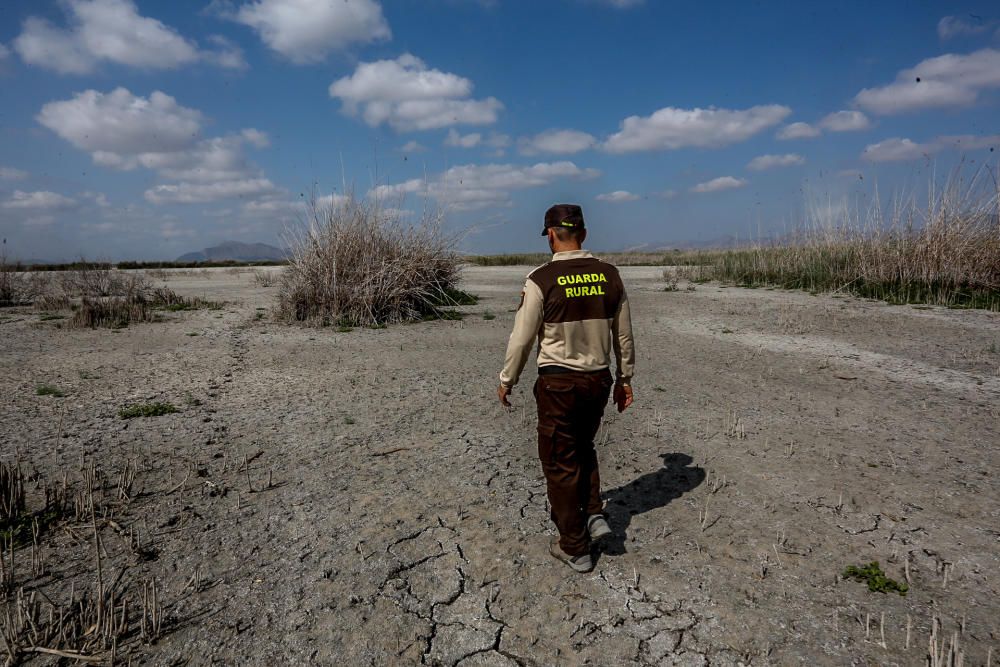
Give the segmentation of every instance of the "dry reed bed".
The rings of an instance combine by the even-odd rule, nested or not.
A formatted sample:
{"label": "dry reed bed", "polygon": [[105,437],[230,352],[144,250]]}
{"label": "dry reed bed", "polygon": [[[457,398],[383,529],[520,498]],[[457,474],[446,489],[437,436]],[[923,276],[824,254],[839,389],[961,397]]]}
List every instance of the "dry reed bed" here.
{"label": "dry reed bed", "polygon": [[913,203],[897,203],[887,218],[877,206],[864,217],[811,225],[782,245],[760,245],[744,249],[702,252],[688,258],[689,266],[664,271],[668,280],[678,276],[694,280],[717,280],[747,287],[772,286],[794,289],[845,292],[895,303],[922,303],[1000,310],[1000,212],[995,182],[986,188],[981,180],[974,179],[967,187],[956,181],[937,192],[932,189],[928,206],[922,209]]}
{"label": "dry reed bed", "polygon": [[443,231],[441,217],[426,216],[414,225],[404,224],[395,211],[376,202],[359,200],[351,196],[341,203],[326,207],[312,206],[308,223],[288,238],[292,256],[282,274],[276,314],[280,320],[324,325],[361,326],[381,326],[439,315],[442,307],[467,304],[469,297],[456,290],[462,261],[456,250],[458,238]]}

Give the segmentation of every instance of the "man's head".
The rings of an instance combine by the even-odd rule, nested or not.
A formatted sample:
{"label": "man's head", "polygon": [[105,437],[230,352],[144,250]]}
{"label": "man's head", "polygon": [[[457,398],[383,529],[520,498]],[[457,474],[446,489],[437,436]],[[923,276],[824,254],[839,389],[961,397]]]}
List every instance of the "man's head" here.
{"label": "man's head", "polygon": [[556,252],[580,249],[586,237],[586,232],[582,210],[580,206],[572,204],[558,204],[549,208],[545,215],[545,220],[542,235],[547,236],[551,251]]}

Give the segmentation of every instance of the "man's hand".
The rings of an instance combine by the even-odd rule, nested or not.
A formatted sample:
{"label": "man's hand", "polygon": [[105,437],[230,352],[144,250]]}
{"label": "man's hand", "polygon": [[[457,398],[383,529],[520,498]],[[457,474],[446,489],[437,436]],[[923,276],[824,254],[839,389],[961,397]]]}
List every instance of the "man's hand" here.
{"label": "man's hand", "polygon": [[623,412],[623,411],[633,404],[633,391],[631,385],[616,383],[614,388],[613,399],[617,407],[619,413]]}
{"label": "man's hand", "polygon": [[499,399],[502,405],[507,408],[511,408],[512,406],[508,399],[512,389],[513,388],[500,384],[497,391]]}

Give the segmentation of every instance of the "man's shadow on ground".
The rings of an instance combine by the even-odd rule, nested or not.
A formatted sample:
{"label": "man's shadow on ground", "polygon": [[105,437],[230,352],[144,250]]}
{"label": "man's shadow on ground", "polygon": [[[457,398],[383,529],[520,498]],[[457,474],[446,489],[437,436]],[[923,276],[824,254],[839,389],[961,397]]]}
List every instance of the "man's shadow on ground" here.
{"label": "man's shadow on ground", "polygon": [[605,492],[607,503],[605,511],[613,534],[604,539],[601,551],[612,556],[626,553],[625,543],[632,516],[663,507],[700,485],[707,476],[703,468],[691,465],[693,460],[689,455],[681,453],[662,454],[664,467],[640,477],[625,485]]}

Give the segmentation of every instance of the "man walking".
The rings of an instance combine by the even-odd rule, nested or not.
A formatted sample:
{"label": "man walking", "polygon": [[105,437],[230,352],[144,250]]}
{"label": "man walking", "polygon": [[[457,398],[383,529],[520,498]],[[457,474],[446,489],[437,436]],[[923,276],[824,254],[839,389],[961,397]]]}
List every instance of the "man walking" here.
{"label": "man walking", "polygon": [[[546,481],[551,515],[560,535],[550,542],[550,553],[579,573],[592,571],[591,542],[612,533],[602,513],[598,464],[594,441],[613,384],[615,402],[620,413],[632,404],[633,392],[630,384],[634,366],[634,350],[629,305],[619,272],[613,265],[599,260],[581,248],[586,236],[582,208],[573,204],[557,204],[546,211],[542,235],[547,237],[553,260],[529,273],[507,349],[498,394],[501,404],[510,408],[508,397],[518,381],[537,337],[539,341],[537,358],[538,378],[533,388],[538,410],[538,451]],[[617,362],[617,380],[613,382],[609,368],[612,349]]]}

